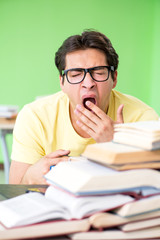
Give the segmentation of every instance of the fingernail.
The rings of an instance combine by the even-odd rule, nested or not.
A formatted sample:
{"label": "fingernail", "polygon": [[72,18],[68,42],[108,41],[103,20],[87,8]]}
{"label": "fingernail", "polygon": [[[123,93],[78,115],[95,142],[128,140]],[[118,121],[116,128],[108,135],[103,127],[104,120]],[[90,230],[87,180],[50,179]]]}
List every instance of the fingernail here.
{"label": "fingernail", "polygon": [[82,105],[78,104],[77,104],[76,108],[80,110],[84,109],[83,108]]}
{"label": "fingernail", "polygon": [[78,113],[77,108],[76,110],[75,108],[74,112],[77,116]]}
{"label": "fingernail", "polygon": [[81,126],[82,125],[80,121],[78,120],[76,121],[77,125]]}
{"label": "fingernail", "polygon": [[86,104],[87,106],[91,106],[93,104],[89,101],[87,101]]}

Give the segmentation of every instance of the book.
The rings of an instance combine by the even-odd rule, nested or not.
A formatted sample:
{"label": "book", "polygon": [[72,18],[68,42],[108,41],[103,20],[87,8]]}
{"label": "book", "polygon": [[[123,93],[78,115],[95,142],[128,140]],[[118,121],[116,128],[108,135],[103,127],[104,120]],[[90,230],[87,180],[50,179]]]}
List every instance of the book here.
{"label": "book", "polygon": [[147,121],[143,122],[135,122],[131,123],[115,124],[114,129],[114,136],[113,141],[115,142],[124,144],[134,146],[148,150],[151,150],[160,149],[160,121]]}
{"label": "book", "polygon": [[46,220],[55,219],[63,219],[67,220],[76,219],[81,219],[88,216],[92,215],[97,212],[110,210],[134,200],[131,196],[119,194],[106,196],[107,195],[100,196],[76,197],[61,190],[51,186],[46,190],[45,196],[37,192],[28,193],[9,199],[0,202],[0,222],[8,228],[26,225],[41,222]]}
{"label": "book", "polygon": [[133,222],[125,224],[121,226],[118,227],[124,232],[129,232],[138,230],[150,228],[158,226],[160,227],[160,216],[159,218],[149,219],[136,222]]}
{"label": "book", "polygon": [[144,162],[134,163],[118,164],[103,164],[113,169],[120,171],[135,169],[149,168],[150,169],[160,169],[160,161],[152,161],[148,162]]}
{"label": "book", "polygon": [[158,170],[148,169],[136,169],[123,171],[119,171],[109,168],[85,159],[80,161],[73,161],[61,162],[53,168],[44,176],[48,183],[61,188],[76,195],[87,195],[108,194],[120,192],[134,191],[139,190],[157,188],[155,189],[160,189],[160,173]]}
{"label": "book", "polygon": [[0,225],[0,240],[11,239],[17,240],[18,239],[22,240],[23,239],[37,239],[57,236],[56,240],[63,240],[63,238],[58,238],[58,236],[63,236],[67,234],[84,231],[82,232],[84,232],[89,230],[90,226],[88,219],[88,218],[80,220],[64,221],[54,221],[44,222],[37,224],[35,224],[24,226],[14,228],[10,228],[8,229],[1,224]]}
{"label": "book", "polygon": [[114,240],[127,240],[131,239],[133,240],[138,239],[136,240],[143,239],[159,239],[160,237],[160,227],[158,226],[159,227],[147,228],[149,229],[140,230],[129,232],[124,232],[120,230],[116,229],[110,229],[103,231],[92,231],[77,233],[71,234],[69,235],[70,239],[75,240]]}
{"label": "book", "polygon": [[[47,237],[62,236],[73,233],[80,232],[84,232],[88,231],[92,228],[101,230],[103,228],[107,228],[120,225],[121,224],[134,222],[138,220],[145,219],[160,217],[160,211],[156,211],[158,212],[154,212],[140,215],[129,218],[123,218],[115,214],[107,212],[103,212],[94,214],[88,218],[83,219],[79,220],[72,220],[68,221],[64,220],[54,220],[43,222],[36,224],[27,225],[14,228],[6,228],[4,225],[0,224],[0,239],[21,239],[38,238]],[[128,226],[131,227],[132,225]]]}
{"label": "book", "polygon": [[111,142],[107,142],[103,143],[99,143],[91,144],[87,146],[82,154],[82,156],[92,161],[94,161],[117,170],[124,170],[136,168],[153,168],[157,169],[160,168],[160,150],[149,151],[135,147],[129,146],[122,144]]}
{"label": "book", "polygon": [[160,210],[160,195],[156,195],[148,197],[129,203],[124,206],[123,206],[120,208],[115,209],[114,212],[122,217],[128,217],[133,216],[144,213],[148,212],[148,213],[153,211]]}
{"label": "book", "polygon": [[15,118],[17,116],[19,107],[15,105],[0,105],[0,118]]}
{"label": "book", "polygon": [[[155,211],[147,212],[132,216],[125,217],[121,217],[121,216],[113,212],[105,212],[97,213],[93,215],[89,218],[90,225],[95,229],[104,229],[113,227],[118,226],[127,226],[127,224],[136,223],[140,225],[142,221],[153,219],[159,219],[160,217],[160,210]],[[129,225],[128,230],[131,225],[130,226]]]}

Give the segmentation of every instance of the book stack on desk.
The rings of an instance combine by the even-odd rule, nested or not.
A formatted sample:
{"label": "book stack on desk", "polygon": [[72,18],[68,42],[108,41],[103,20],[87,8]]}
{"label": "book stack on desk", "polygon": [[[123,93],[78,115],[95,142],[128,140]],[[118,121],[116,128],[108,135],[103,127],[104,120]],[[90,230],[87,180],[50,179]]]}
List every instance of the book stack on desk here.
{"label": "book stack on desk", "polygon": [[19,107],[14,105],[0,105],[0,118],[7,118],[9,119],[16,118],[16,115],[17,117]]}
{"label": "book stack on desk", "polygon": [[81,159],[81,161],[67,162],[61,162],[49,172],[46,176],[47,181],[53,186],[59,187],[65,191],[73,194],[78,197],[92,195],[96,196],[105,195],[112,196],[112,199],[116,198],[117,194],[124,194],[133,196],[134,200],[114,209],[112,209],[99,213],[94,214],[89,217],[90,230],[86,232],[82,231],[78,233],[71,234],[70,239],[144,239],[160,237],[160,173],[158,170],[150,169],[135,169],[122,171],[118,171],[98,164],[93,162]]}
{"label": "book stack on desk", "polygon": [[[141,122],[121,124],[115,125],[115,132],[113,142],[89,145],[87,147],[82,155],[90,160],[101,164],[111,169],[115,169],[119,172],[115,179],[110,179],[111,188],[115,190],[112,183],[117,180],[116,187],[120,186],[123,181],[126,182],[120,190],[124,192],[124,189],[130,190],[134,192],[133,186],[142,189],[141,190],[142,196],[136,201],[126,204],[123,206],[112,211],[112,216],[106,215],[109,213],[104,213],[103,217],[102,216],[96,216],[99,220],[99,226],[106,229],[101,234],[96,231],[92,231],[85,233],[72,234],[72,239],[142,239],[160,238],[160,233],[159,198],[159,191],[160,185],[155,186],[154,183],[160,180],[159,170],[160,168],[160,121],[150,121],[148,122]],[[152,179],[152,183],[155,188],[152,192],[148,189],[149,184],[147,178]],[[153,180],[151,172],[151,171],[158,174],[156,179]],[[124,180],[126,174],[128,173],[129,178]],[[110,226],[105,225],[106,222],[111,222]],[[114,223],[117,229],[110,228],[114,226]],[[154,190],[156,194],[156,189],[157,187],[157,195],[154,195]],[[142,177],[138,177],[138,172]],[[140,185],[144,186],[145,188],[140,187]],[[147,174],[147,169],[150,171]],[[132,179],[135,183],[135,186],[132,181]],[[113,216],[113,223],[111,220]],[[117,177],[121,175],[121,178]]]}
{"label": "book stack on desk", "polygon": [[70,157],[71,161],[61,162],[55,166],[44,176],[46,180],[50,185],[45,194],[35,192],[29,193],[4,201],[0,202],[0,222],[2,223],[0,231],[0,239],[18,239],[51,236],[66,235],[71,239],[90,239],[95,240],[106,239],[151,239],[160,238],[160,176],[159,165],[152,164],[159,162],[160,153],[158,147],[154,150],[146,150],[113,142],[107,143],[99,143],[87,146],[82,157]]}
{"label": "book stack on desk", "polygon": [[[45,176],[46,180],[51,184],[45,194],[34,192],[28,193],[0,202],[0,239],[18,239],[51,236],[66,235],[72,239],[134,239],[144,239],[148,236],[156,237],[160,237],[160,228],[156,227],[160,224],[160,172],[152,169],[138,169],[123,171],[118,171],[87,160],[81,157],[80,160],[75,161],[61,162],[51,169]],[[146,232],[140,228],[147,229]]]}

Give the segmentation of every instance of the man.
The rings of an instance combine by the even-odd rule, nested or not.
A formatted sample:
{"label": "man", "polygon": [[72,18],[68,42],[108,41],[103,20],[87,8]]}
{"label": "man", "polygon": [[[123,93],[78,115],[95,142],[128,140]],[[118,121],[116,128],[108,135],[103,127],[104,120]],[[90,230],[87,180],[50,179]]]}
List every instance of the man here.
{"label": "man", "polygon": [[57,52],[55,58],[55,62],[60,74],[60,84],[62,91],[50,96],[43,98],[25,106],[19,114],[15,125],[11,167],[10,170],[10,183],[38,184],[42,184],[46,183],[43,177],[49,170],[51,165],[56,165],[59,161],[63,161],[67,160],[67,155],[75,156],[80,154],[85,150],[86,145],[97,142],[103,142],[113,140],[114,122],[118,123],[149,120],[158,120],[158,115],[150,107],[133,97],[125,95],[113,90],[116,86],[117,80],[118,56],[113,47],[109,39],[104,35],[95,31],[86,31],[80,35],[72,36],[65,40]]}

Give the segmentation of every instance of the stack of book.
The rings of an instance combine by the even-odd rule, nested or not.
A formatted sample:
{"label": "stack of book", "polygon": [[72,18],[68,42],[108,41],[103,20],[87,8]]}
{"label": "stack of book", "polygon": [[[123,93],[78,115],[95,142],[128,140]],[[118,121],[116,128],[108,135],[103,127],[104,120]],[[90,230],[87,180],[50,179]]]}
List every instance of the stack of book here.
{"label": "stack of book", "polygon": [[[88,146],[81,157],[71,157],[69,162],[61,162],[52,168],[44,177],[50,185],[44,194],[36,192],[27,193],[11,199],[0,202],[0,239],[17,239],[65,235],[69,238],[74,240],[90,239],[95,240],[106,239],[153,239],[160,238],[160,167],[160,151],[156,143],[156,148],[151,150],[134,147],[115,142],[99,143]],[[156,129],[156,142],[160,141],[158,137],[158,132],[160,132],[160,124],[158,129]]]}
{"label": "stack of book", "polygon": [[124,170],[142,168],[149,168],[160,169],[160,121],[148,121],[144,122],[139,122],[120,124],[115,125],[115,129],[114,138],[112,142],[96,144],[88,145],[84,152],[83,156],[91,160],[105,165],[111,168],[118,170]]}
{"label": "stack of book", "polygon": [[19,107],[14,105],[0,105],[0,118],[10,118],[8,119],[12,118],[15,118],[17,116]]}

